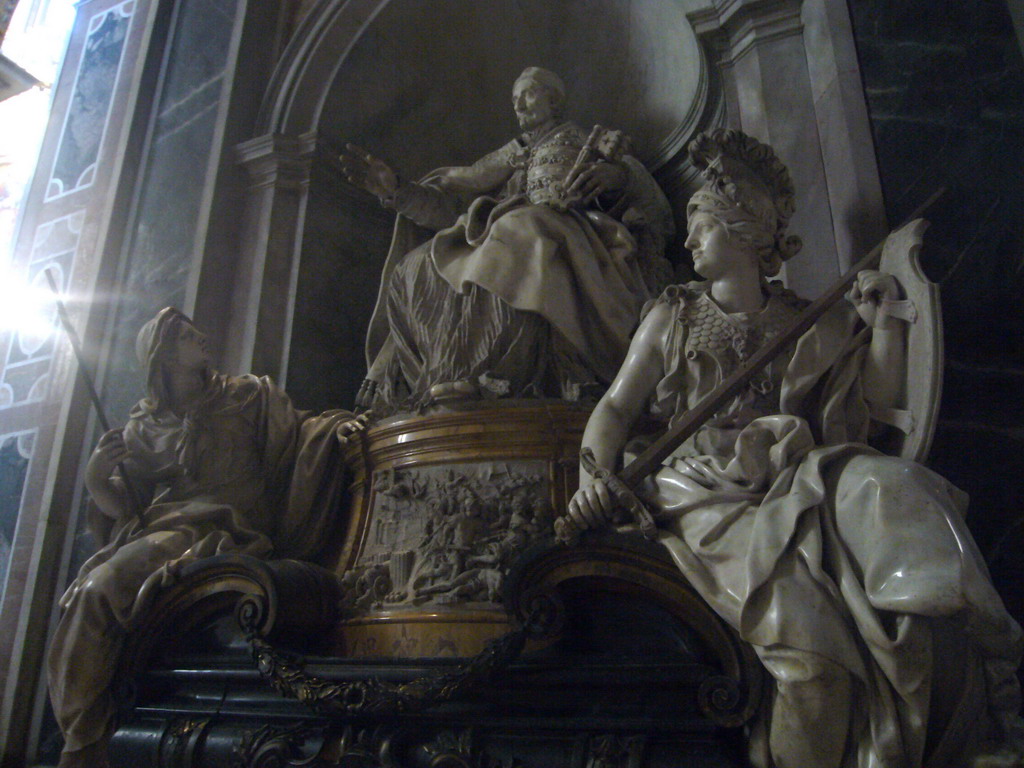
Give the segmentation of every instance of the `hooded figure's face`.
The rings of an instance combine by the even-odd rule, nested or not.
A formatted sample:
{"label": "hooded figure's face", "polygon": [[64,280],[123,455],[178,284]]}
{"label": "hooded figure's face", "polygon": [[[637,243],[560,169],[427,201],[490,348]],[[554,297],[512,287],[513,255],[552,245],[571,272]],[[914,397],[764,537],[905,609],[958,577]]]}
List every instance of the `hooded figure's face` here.
{"label": "hooded figure's face", "polygon": [[186,370],[199,372],[208,368],[209,360],[205,336],[195,327],[187,316],[173,308],[165,308],[142,327],[136,341],[136,350],[139,361],[146,373],[148,398],[146,407],[152,410],[161,410],[169,405],[165,374],[171,367],[182,367]]}
{"label": "hooded figure's face", "polygon": [[177,324],[173,353],[170,357],[169,364],[190,371],[201,371],[209,366],[209,358],[207,346],[207,337],[190,323],[179,318]]}

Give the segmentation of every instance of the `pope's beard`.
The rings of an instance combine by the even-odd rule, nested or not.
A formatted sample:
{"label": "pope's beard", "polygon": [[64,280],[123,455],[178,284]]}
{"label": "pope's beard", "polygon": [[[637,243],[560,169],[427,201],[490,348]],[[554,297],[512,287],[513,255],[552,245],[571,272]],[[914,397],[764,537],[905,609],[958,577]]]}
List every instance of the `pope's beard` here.
{"label": "pope's beard", "polygon": [[551,123],[555,122],[557,118],[554,114],[542,117],[532,112],[525,112],[521,113],[517,113],[517,117],[520,128],[524,131],[528,131],[535,130],[550,122]]}

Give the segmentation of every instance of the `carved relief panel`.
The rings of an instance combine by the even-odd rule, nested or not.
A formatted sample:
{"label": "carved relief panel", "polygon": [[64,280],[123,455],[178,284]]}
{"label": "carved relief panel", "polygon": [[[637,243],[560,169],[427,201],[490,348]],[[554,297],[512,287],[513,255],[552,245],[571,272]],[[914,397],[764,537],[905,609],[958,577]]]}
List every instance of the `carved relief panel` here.
{"label": "carved relief panel", "polygon": [[539,461],[511,461],[469,464],[459,463],[419,468],[382,470],[374,473],[368,538],[354,570],[347,575],[350,586],[348,598],[351,609],[477,603],[492,607],[500,603],[505,574],[514,557],[551,530],[552,518],[546,463]]}

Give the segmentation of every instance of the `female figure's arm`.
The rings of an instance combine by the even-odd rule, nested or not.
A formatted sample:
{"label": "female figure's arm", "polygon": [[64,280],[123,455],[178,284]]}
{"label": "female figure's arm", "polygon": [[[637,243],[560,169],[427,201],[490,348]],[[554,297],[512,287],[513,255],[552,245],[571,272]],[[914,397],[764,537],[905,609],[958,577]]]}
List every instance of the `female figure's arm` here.
{"label": "female figure's arm", "polygon": [[900,394],[906,360],[905,324],[884,311],[882,306],[885,300],[895,301],[899,299],[899,285],[894,276],[872,270],[860,272],[849,294],[849,298],[866,324],[872,328],[872,339],[862,367],[862,384],[865,399],[875,408],[884,409],[895,407]]}
{"label": "female figure's arm", "polygon": [[[610,388],[601,399],[591,415],[583,436],[582,446],[592,450],[598,466],[613,470],[632,427],[663,374],[664,360],[664,340],[673,318],[672,306],[660,302],[654,307],[641,324],[631,343],[627,356]],[[582,466],[580,472],[580,487],[567,506],[569,516],[580,529],[600,527],[607,524],[614,509],[614,503],[604,482],[593,478]]]}
{"label": "female figure's arm", "polygon": [[87,464],[84,478],[86,487],[98,509],[106,516],[115,520],[131,515],[130,501],[123,482],[117,482],[113,476],[118,464],[128,459],[129,453],[125,443],[122,429],[113,429],[102,435]]}

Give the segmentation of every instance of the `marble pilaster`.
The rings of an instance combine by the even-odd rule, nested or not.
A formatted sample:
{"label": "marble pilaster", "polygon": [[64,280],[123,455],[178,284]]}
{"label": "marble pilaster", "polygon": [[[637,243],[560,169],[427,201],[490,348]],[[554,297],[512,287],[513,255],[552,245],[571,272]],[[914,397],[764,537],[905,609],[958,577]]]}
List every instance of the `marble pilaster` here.
{"label": "marble pilaster", "polygon": [[239,161],[248,173],[250,184],[241,259],[234,298],[234,310],[229,335],[227,367],[234,370],[247,370],[270,375],[283,385],[286,380],[288,356],[299,262],[299,250],[308,196],[310,170],[316,147],[316,133],[311,132],[293,137],[273,133],[250,140],[238,146]]}

